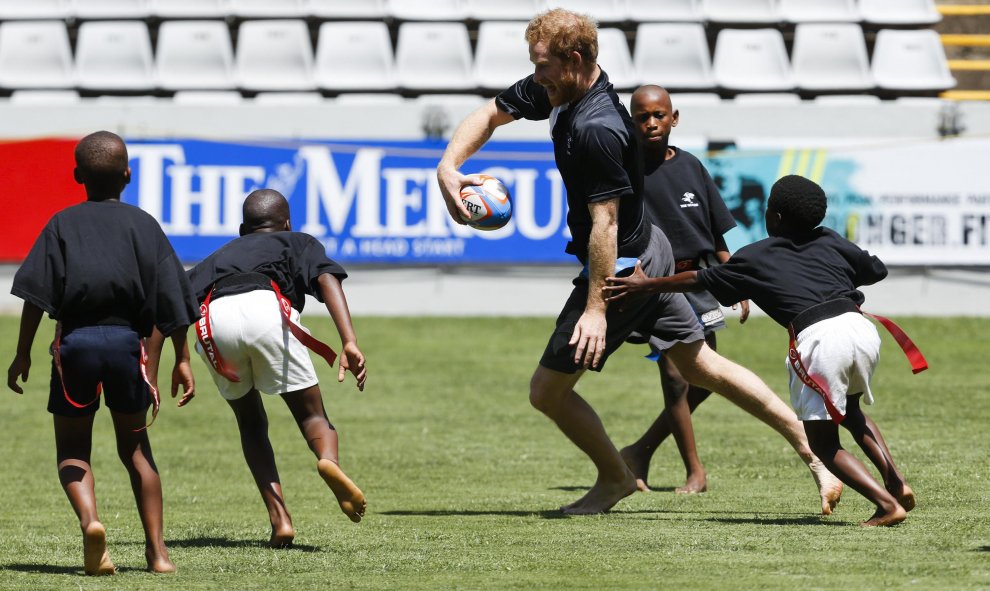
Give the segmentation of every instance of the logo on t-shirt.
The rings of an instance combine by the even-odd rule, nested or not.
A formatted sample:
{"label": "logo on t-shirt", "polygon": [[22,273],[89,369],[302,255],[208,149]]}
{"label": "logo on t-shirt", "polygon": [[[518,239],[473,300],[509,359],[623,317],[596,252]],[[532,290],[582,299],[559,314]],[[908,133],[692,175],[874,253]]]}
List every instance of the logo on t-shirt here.
{"label": "logo on t-shirt", "polygon": [[679,205],[682,208],[695,207],[699,207],[700,204],[695,201],[695,194],[686,191],[681,199],[683,203]]}

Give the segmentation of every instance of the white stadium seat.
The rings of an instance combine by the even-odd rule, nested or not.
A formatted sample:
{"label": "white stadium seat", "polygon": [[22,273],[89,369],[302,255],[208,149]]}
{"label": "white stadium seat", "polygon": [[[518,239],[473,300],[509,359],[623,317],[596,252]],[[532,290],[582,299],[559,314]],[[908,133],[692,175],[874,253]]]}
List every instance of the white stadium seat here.
{"label": "white stadium seat", "polygon": [[718,33],[713,58],[713,70],[715,79],[718,86],[730,91],[753,92],[776,92],[793,90],[794,86],[791,68],[781,32],[776,29],[723,29]]}
{"label": "white stadium seat", "polygon": [[780,15],[784,21],[792,23],[819,22],[860,22],[861,16],[856,0],[780,0]]}
{"label": "white stadium seat", "polygon": [[70,105],[79,103],[81,99],[78,91],[72,90],[16,90],[11,93],[10,100],[10,104],[33,105]]}
{"label": "white stadium seat", "polygon": [[298,18],[307,15],[303,0],[227,0],[229,13],[233,16],[241,18]]}
{"label": "white stadium seat", "polygon": [[467,28],[463,23],[402,23],[399,28],[396,52],[396,63],[400,87],[415,90],[465,90],[475,88],[472,53]]}
{"label": "white stadium seat", "polygon": [[956,83],[949,70],[943,45],[937,32],[932,29],[900,30],[883,29],[877,33],[871,65],[874,80],[880,89],[891,91],[940,91],[954,87]]}
{"label": "white stadium seat", "polygon": [[315,79],[318,87],[329,90],[393,90],[397,84],[393,51],[387,24],[379,21],[369,22],[359,21],[355,22],[325,22],[320,26],[316,52]]}
{"label": "white stadium seat", "polygon": [[570,11],[591,16],[601,23],[621,22],[626,20],[628,10],[624,0],[547,0],[547,8],[563,8]]}
{"label": "white stadium seat", "polygon": [[798,94],[792,93],[742,93],[736,95],[732,100],[736,105],[753,106],[764,106],[791,105],[800,104],[802,99]]}
{"label": "white stadium seat", "polygon": [[884,26],[888,25],[901,26],[931,26],[941,21],[941,15],[936,9],[934,0],[859,0],[859,8],[864,22],[873,25]]}
{"label": "white stadium seat", "polygon": [[267,105],[320,105],[325,101],[324,97],[318,92],[261,92],[255,96],[254,101],[256,104]]}
{"label": "white stadium seat", "polygon": [[72,0],[72,7],[75,17],[82,19],[143,19],[151,16],[151,9],[149,0]]}
{"label": "white stadium seat", "polygon": [[155,88],[154,66],[149,31],[144,21],[89,21],[79,25],[75,57],[76,84],[79,88],[93,90],[128,91],[149,91]]}
{"label": "white stadium seat", "polygon": [[159,29],[156,62],[160,87],[167,90],[190,89],[226,89],[235,87],[233,55],[228,27],[224,21],[182,21],[175,20],[164,22]]}
{"label": "white stadium seat", "polygon": [[398,20],[425,21],[459,21],[465,18],[464,6],[461,0],[388,0],[387,8],[389,15]]}
{"label": "white stadium seat", "polygon": [[598,36],[599,46],[598,61],[599,65],[608,75],[610,81],[616,89],[630,89],[638,86],[639,78],[633,64],[625,32],[620,29],[612,28],[600,28]]}
{"label": "white stadium seat", "polygon": [[627,18],[632,21],[641,23],[654,22],[703,22],[705,18],[701,0],[627,0]]}
{"label": "white stadium seat", "polygon": [[837,91],[866,90],[874,87],[865,39],[861,27],[853,23],[803,23],[796,25],[791,60],[797,89],[808,91]]}
{"label": "white stadium seat", "polygon": [[524,37],[527,21],[485,21],[479,25],[475,61],[475,74],[477,85],[482,88],[492,90],[503,90],[518,80],[523,78],[534,70],[529,58],[528,47]]}
{"label": "white stadium seat", "polygon": [[73,61],[67,29],[62,21],[53,20],[49,21],[13,21],[0,24],[0,87],[9,88],[69,88],[74,86]]}
{"label": "white stadium seat", "polygon": [[184,105],[237,105],[243,103],[243,98],[240,92],[220,90],[215,91],[205,90],[183,90],[175,92],[172,98],[173,103]]}
{"label": "white stadium seat", "polygon": [[633,60],[641,84],[658,84],[669,89],[706,90],[715,88],[711,58],[704,26],[699,23],[643,23],[638,26]]}
{"label": "white stadium seat", "polygon": [[313,90],[315,86],[313,78],[313,53],[307,26],[303,20],[256,20],[243,22],[239,27],[235,57],[236,78],[239,86],[243,89],[261,91],[296,91]]}
{"label": "white stadium seat", "polygon": [[681,105],[691,106],[704,105],[718,105],[723,101],[718,93],[693,92],[686,93],[670,93],[672,105],[675,109],[679,109]]}
{"label": "white stadium seat", "polygon": [[406,103],[408,99],[397,93],[345,93],[329,100],[339,105],[364,106],[377,106],[402,105]]}
{"label": "white stadium seat", "polygon": [[831,106],[857,106],[876,105],[881,103],[882,99],[876,95],[862,94],[853,95],[843,94],[837,95],[823,95],[817,96],[813,99],[814,103]]}
{"label": "white stadium seat", "polygon": [[70,0],[0,0],[0,20],[33,19],[65,19],[71,16]]}
{"label": "white stadium seat", "polygon": [[483,21],[492,20],[517,20],[528,21],[535,15],[543,10],[545,5],[543,0],[465,0],[465,14],[467,18]]}
{"label": "white stadium seat", "polygon": [[305,0],[305,8],[308,15],[321,19],[382,19],[388,14],[386,0]]}
{"label": "white stadium seat", "polygon": [[150,10],[152,15],[161,18],[221,18],[228,15],[227,0],[151,0],[151,6]]}
{"label": "white stadium seat", "polygon": [[703,7],[706,18],[714,23],[743,24],[755,24],[759,23],[774,24],[780,22],[781,18],[779,10],[778,0],[704,0]]}

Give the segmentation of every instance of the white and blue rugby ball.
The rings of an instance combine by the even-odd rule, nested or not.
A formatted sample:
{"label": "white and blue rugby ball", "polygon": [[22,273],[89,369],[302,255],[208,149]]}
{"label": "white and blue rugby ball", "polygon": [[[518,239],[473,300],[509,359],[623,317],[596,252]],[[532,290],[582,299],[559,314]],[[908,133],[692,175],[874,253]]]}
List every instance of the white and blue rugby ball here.
{"label": "white and blue rugby ball", "polygon": [[506,225],[511,218],[512,212],[511,198],[508,190],[504,184],[496,178],[488,175],[480,174],[474,175],[484,182],[480,185],[469,185],[462,188],[460,194],[462,203],[471,216],[464,219],[468,224],[477,229],[487,231],[499,229]]}

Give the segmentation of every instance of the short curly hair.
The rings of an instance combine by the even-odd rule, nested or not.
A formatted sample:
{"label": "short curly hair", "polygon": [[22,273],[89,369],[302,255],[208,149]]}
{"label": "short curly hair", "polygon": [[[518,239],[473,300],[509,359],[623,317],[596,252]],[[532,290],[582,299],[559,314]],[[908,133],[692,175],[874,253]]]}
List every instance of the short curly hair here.
{"label": "short curly hair", "polygon": [[572,51],[578,52],[584,61],[591,64],[597,63],[598,47],[597,23],[589,16],[555,8],[534,17],[529,23],[525,32],[526,41],[531,45],[541,41],[545,42],[550,54],[566,60]]}
{"label": "short curly hair", "polygon": [[827,198],[822,188],[813,181],[798,175],[787,175],[775,182],[771,189],[767,207],[779,213],[785,225],[793,231],[809,231],[818,226],[824,219],[827,207]]}

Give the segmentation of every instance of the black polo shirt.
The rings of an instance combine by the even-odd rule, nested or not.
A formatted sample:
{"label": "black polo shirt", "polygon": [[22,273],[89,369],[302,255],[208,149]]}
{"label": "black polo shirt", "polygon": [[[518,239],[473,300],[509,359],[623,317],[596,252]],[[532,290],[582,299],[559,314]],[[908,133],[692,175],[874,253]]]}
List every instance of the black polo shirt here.
{"label": "black polo shirt", "polygon": [[609,83],[607,76],[603,70],[590,90],[576,101],[560,107],[551,107],[545,88],[534,82],[532,74],[496,96],[497,106],[517,119],[550,120],[556,162],[567,191],[568,213],[567,222],[573,238],[565,250],[586,264],[592,221],[588,207],[590,203],[619,199],[618,218],[618,256],[638,257],[648,245],[650,224],[645,217],[642,198],[643,178],[642,159],[632,120]]}

